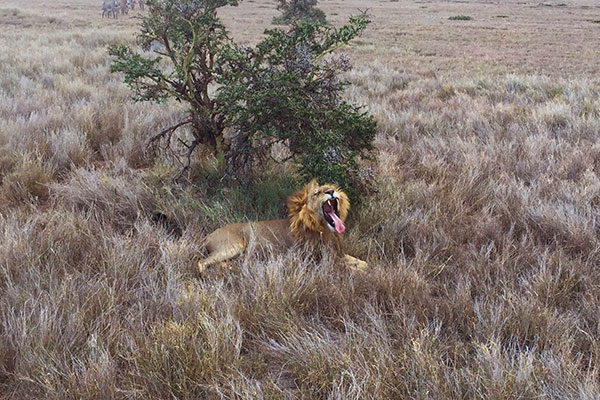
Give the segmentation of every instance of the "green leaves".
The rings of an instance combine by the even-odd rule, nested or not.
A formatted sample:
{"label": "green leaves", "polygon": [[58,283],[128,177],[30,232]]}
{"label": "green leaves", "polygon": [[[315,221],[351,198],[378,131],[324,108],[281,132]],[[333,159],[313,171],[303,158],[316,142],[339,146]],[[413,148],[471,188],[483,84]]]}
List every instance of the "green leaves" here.
{"label": "green leaves", "polygon": [[125,45],[116,45],[109,48],[109,54],[115,58],[110,68],[111,72],[123,72],[125,83],[132,89],[135,94],[135,99],[139,101],[147,101],[164,102],[171,94],[169,88],[165,85],[166,79],[159,67],[161,57],[156,57],[150,58],[142,56]]}
{"label": "green leaves", "polygon": [[331,31],[331,34],[327,37],[323,47],[332,50],[342,44],[346,44],[361,33],[371,21],[364,14],[359,16],[351,16],[348,24],[345,25],[339,29]]}

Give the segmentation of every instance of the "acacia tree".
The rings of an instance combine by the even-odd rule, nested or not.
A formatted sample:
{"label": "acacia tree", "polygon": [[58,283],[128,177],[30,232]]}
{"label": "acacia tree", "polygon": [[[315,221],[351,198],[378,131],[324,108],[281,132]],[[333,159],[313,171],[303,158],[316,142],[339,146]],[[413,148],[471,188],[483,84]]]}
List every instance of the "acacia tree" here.
{"label": "acacia tree", "polygon": [[126,45],[112,46],[108,53],[116,58],[111,65],[111,72],[124,72],[124,80],[133,90],[135,99],[139,101],[148,101],[163,102],[172,97],[187,105],[187,118],[160,132],[151,139],[152,143],[163,140],[168,144],[172,143],[176,130],[189,124],[193,140],[186,142],[180,137],[176,137],[187,149],[185,169],[189,168],[191,155],[200,143],[216,154],[219,150],[219,145],[223,132],[223,117],[214,98],[209,92],[218,74],[215,69],[215,64],[223,47],[230,42],[228,34],[217,15],[217,8],[228,5],[237,6],[237,0],[147,0],[149,15],[143,18],[141,31],[137,38],[143,50],[152,50],[155,56],[143,55]]}
{"label": "acacia tree", "polygon": [[273,18],[272,23],[275,24],[289,24],[296,21],[303,20],[311,22],[324,24],[327,22],[325,14],[322,10],[316,7],[317,0],[277,0],[278,2],[277,9],[281,11],[281,15]]}
{"label": "acacia tree", "polygon": [[[225,160],[225,173],[237,176],[251,172],[253,167],[271,159],[271,149],[277,144],[287,149],[288,157],[276,161],[290,160],[299,166],[299,172],[306,178],[314,177],[347,185],[359,170],[358,157],[369,157],[376,128],[373,118],[358,107],[345,102],[341,95],[346,83],[338,78],[339,73],[351,67],[346,57],[328,55],[334,50],[350,41],[364,30],[368,22],[366,16],[352,17],[346,25],[337,29],[305,21],[294,23],[287,32],[279,29],[265,31],[266,37],[254,47],[239,46],[232,41],[217,14],[217,8],[237,4],[237,0],[148,0],[149,15],[143,19],[138,41],[143,49],[153,51],[152,55],[142,53],[125,45],[112,46],[108,52],[115,57],[110,70],[123,73],[125,81],[132,89],[136,100],[162,102],[172,97],[187,105],[186,118],[155,135],[150,143],[161,141],[167,145],[177,142],[187,147],[185,170],[190,167],[190,157],[199,145]],[[192,139],[186,141],[178,130],[189,125]],[[226,129],[232,132],[228,141],[223,135]]]}

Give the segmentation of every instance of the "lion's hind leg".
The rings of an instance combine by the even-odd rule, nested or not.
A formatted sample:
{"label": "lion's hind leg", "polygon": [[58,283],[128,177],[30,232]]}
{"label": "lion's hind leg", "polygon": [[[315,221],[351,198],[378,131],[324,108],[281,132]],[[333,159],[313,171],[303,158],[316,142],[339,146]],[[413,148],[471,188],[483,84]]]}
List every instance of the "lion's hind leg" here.
{"label": "lion's hind leg", "polygon": [[199,261],[198,264],[198,268],[199,272],[203,272],[206,268],[214,264],[221,264],[228,260],[233,258],[239,255],[244,251],[246,246],[240,243],[233,243],[226,248],[222,248],[213,253],[210,253],[208,257]]}
{"label": "lion's hind leg", "polygon": [[234,233],[220,232],[217,230],[207,237],[206,246],[208,253],[208,257],[199,261],[198,264],[198,269],[201,273],[208,267],[214,264],[220,264],[241,254],[246,249],[247,245],[243,237]]}

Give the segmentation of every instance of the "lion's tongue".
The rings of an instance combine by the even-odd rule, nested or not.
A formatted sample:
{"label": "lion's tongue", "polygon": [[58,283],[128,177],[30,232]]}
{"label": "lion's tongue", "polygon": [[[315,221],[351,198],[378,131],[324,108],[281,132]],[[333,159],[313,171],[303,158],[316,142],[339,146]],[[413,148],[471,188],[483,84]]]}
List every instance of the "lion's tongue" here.
{"label": "lion's tongue", "polygon": [[345,230],[345,226],[341,220],[336,214],[333,210],[332,212],[328,213],[328,216],[333,219],[335,229],[337,233],[342,234]]}

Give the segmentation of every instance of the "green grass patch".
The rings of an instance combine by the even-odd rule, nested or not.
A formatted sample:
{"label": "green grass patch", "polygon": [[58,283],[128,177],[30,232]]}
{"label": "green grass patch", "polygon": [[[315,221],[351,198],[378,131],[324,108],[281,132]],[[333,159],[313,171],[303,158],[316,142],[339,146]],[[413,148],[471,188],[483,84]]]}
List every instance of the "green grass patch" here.
{"label": "green grass patch", "polygon": [[509,18],[509,16],[507,15],[496,15],[495,18]]}
{"label": "green grass patch", "polygon": [[548,93],[549,98],[555,98],[563,95],[565,89],[561,86],[551,86],[553,87],[549,88]]}
{"label": "green grass patch", "polygon": [[284,172],[278,173],[266,172],[253,178],[250,182],[244,184],[222,178],[222,173],[217,168],[204,168],[199,170],[193,180],[195,189],[202,204],[200,213],[210,222],[224,223],[283,218],[287,215],[285,203],[286,197],[303,185],[290,174]]}
{"label": "green grass patch", "polygon": [[589,22],[591,22],[596,24],[600,24],[600,19],[594,19]]}
{"label": "green grass patch", "polygon": [[172,179],[174,169],[158,163],[144,175],[144,182],[155,194],[158,206],[155,212],[179,220],[192,218],[201,221],[203,226],[210,230],[228,223],[285,218],[287,216],[286,199],[291,193],[302,187],[303,183],[287,172],[276,172],[269,171],[257,176],[247,183],[243,184],[233,180],[223,179],[222,172],[215,166],[197,166],[192,172],[191,183],[184,186],[174,185]]}
{"label": "green grass patch", "polygon": [[472,20],[472,17],[467,15],[463,15],[461,14],[459,15],[451,16],[447,19],[451,20],[455,20],[462,21]]}

